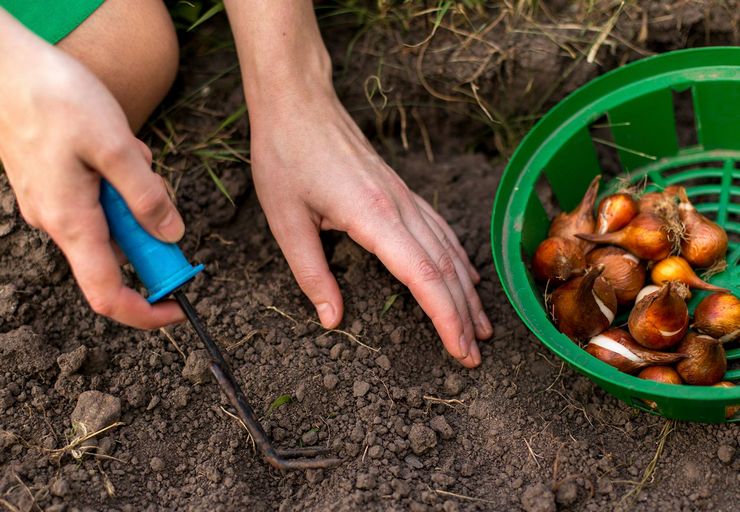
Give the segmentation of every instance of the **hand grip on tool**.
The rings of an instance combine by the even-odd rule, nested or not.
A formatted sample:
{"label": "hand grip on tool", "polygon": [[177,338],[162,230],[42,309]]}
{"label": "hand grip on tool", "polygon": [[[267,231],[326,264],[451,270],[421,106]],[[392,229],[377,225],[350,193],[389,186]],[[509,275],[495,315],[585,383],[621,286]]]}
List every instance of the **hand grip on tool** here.
{"label": "hand grip on tool", "polygon": [[151,235],[138,223],[122,197],[108,181],[101,180],[100,201],[104,211],[111,235],[134,268],[139,278],[148,290],[147,300],[152,303],[173,294],[208,351],[211,358],[211,371],[266,460],[277,469],[297,469],[328,468],[341,463],[337,458],[317,458],[327,450],[318,446],[293,449],[278,449],[273,446],[233,376],[219,348],[207,332],[190,302],[180,288],[204,269],[203,265],[192,266],[181,251],[177,244],[162,242]]}

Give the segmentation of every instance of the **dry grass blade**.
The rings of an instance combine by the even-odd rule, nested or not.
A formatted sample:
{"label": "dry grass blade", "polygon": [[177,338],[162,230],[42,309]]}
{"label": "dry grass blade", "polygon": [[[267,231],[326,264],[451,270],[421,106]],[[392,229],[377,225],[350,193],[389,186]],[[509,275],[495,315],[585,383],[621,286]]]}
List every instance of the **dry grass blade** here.
{"label": "dry grass blade", "polygon": [[644,488],[648,483],[653,481],[656,468],[663,451],[668,438],[670,434],[675,428],[675,420],[666,420],[659,436],[658,445],[655,454],[644,470],[642,478],[632,490],[622,498],[621,503],[631,502],[628,505],[632,503],[637,496]]}
{"label": "dry grass blade", "polygon": [[0,498],[0,506],[1,506],[9,512],[21,512],[19,508],[18,508],[10,502],[3,498]]}
{"label": "dry grass blade", "polygon": [[165,336],[173,345],[181,356],[182,356],[183,360],[184,360],[188,359],[186,355],[172,336],[163,326],[161,329],[160,327],[160,332],[165,335]]}
{"label": "dry grass blade", "polygon": [[247,434],[249,440],[252,446],[252,450],[256,453],[256,447],[253,439],[247,427],[243,421],[239,417],[228,411],[222,406],[219,406],[222,411],[228,416],[236,420],[240,424]]}
{"label": "dry grass blade", "polygon": [[464,500],[477,502],[489,504],[495,504],[496,502],[482,498],[480,498],[464,495],[438,489],[432,489],[435,493],[439,495],[452,497]]}
{"label": "dry grass blade", "polygon": [[[337,329],[329,329],[324,332],[321,336],[332,333],[337,333],[343,335],[352,341],[369,350],[376,353],[382,350],[378,347],[373,347],[366,344],[361,341],[353,334],[343,330]],[[314,320],[309,320],[310,322],[323,328],[320,323]]]}
{"label": "dry grass blade", "polygon": [[123,422],[117,422],[96,431],[88,433],[84,424],[78,423],[73,426],[75,431],[79,430],[81,434],[75,436],[66,446],[57,449],[47,450],[51,454],[60,458],[69,452],[75,459],[80,459],[89,452],[90,447],[82,446],[85,442],[96,437],[101,434],[124,424]]}
{"label": "dry grass blade", "polygon": [[465,405],[463,400],[455,399],[443,399],[436,397],[425,395],[422,398],[428,402],[437,403],[448,406],[449,407],[454,408],[454,405]]}
{"label": "dry grass blade", "polygon": [[587,55],[587,63],[593,63],[600,47],[602,46],[613,29],[621,13],[624,6],[624,2],[621,3],[615,12],[605,25],[597,37]]}

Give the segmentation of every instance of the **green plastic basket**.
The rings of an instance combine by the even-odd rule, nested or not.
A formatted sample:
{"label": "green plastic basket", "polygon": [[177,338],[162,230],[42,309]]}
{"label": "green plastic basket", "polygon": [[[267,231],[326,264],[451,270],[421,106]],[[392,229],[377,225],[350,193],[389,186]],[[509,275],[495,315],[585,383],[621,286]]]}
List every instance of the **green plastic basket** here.
{"label": "green plastic basket", "polygon": [[[731,239],[727,257],[728,269],[709,280],[740,295],[740,86],[740,48],[716,47],[678,51],[640,60],[610,72],[581,87],[546,114],[520,144],[505,171],[497,191],[492,217],[491,238],[496,268],[508,298],[526,325],[549,349],[614,396],[638,408],[673,419],[715,423],[740,421],[740,415],[726,419],[726,406],[740,405],[740,386],[733,388],[669,385],[648,381],[623,373],[591,356],[554,327],[544,309],[542,292],[535,283],[527,263],[539,243],[546,237],[550,221],[539,192],[547,186],[561,209],[570,210],[578,203],[589,183],[596,174],[610,175],[606,165],[602,168],[597,147],[607,145],[617,151],[620,178],[635,183],[647,180],[649,192],[673,184],[683,184],[699,210],[723,226]],[[683,123],[677,128],[693,130],[695,142],[682,147],[677,133],[676,110],[677,98],[688,98],[695,122]],[[727,381],[740,381],[740,347],[729,347]],[[594,139],[592,135],[597,121],[611,133],[613,140]],[[691,311],[704,294],[695,294],[690,303]],[[658,406],[653,411],[643,400],[651,400]]]}

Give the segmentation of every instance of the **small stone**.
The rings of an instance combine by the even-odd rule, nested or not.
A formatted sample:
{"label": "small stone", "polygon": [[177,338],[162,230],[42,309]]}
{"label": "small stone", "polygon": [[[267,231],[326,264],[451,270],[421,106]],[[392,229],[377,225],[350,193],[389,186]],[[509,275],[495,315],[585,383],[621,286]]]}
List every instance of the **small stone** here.
{"label": "small stone", "polygon": [[521,504],[526,512],[556,512],[556,507],[555,498],[552,492],[548,487],[541,483],[527,486],[521,498]]}
{"label": "small stone", "polygon": [[187,357],[185,365],[182,371],[182,377],[194,384],[201,384],[209,381],[211,377],[210,364],[211,361],[206,350],[204,349],[200,349],[192,352]]}
{"label": "small stone", "polygon": [[306,385],[304,382],[300,382],[297,386],[295,390],[294,396],[298,402],[302,402],[305,397],[306,393]]}
{"label": "small stone", "polygon": [[68,376],[80,369],[87,358],[88,350],[86,346],[82,345],[69,353],[61,354],[57,359],[57,363],[61,371],[61,376]]}
{"label": "small stone", "polygon": [[375,361],[378,366],[385,371],[387,371],[391,369],[391,363],[389,358],[385,355],[382,355],[377,358],[376,359]]}
{"label": "small stone", "polygon": [[318,438],[318,434],[316,430],[312,429],[303,434],[301,438],[302,441],[305,446],[313,446],[317,444]]}
{"label": "small stone", "polygon": [[420,455],[437,445],[436,433],[432,429],[420,423],[416,423],[411,428],[408,435],[408,439],[412,450],[416,455]]}
{"label": "small stone", "polygon": [[430,422],[430,426],[435,432],[439,433],[442,438],[446,440],[454,437],[454,432],[451,426],[447,422],[445,416],[440,415],[433,418]]}
{"label": "small stone", "polygon": [[718,447],[717,455],[721,462],[725,464],[730,464],[732,461],[736,451],[734,447],[724,444]]}
{"label": "small stone", "polygon": [[357,475],[356,486],[358,489],[365,490],[370,490],[376,487],[376,480],[375,476],[367,473],[361,473]]}
{"label": "small stone", "polygon": [[156,472],[160,472],[164,470],[165,468],[165,464],[163,460],[161,458],[157,457],[153,457],[150,461],[149,465],[152,470]]}
{"label": "small stone", "polygon": [[402,342],[403,334],[403,330],[400,326],[398,327],[397,327],[391,332],[390,337],[391,342],[396,345],[400,344]]}
{"label": "small stone", "polygon": [[121,404],[119,398],[97,391],[92,390],[81,393],[78,398],[77,404],[71,415],[71,420],[73,425],[77,425],[83,427],[85,433],[91,433],[113,424],[119,420],[121,412]]}
{"label": "small stone", "polygon": [[52,495],[60,497],[63,497],[68,494],[69,490],[69,485],[66,479],[62,478],[56,478],[52,483],[49,489]]}
{"label": "small stone", "polygon": [[342,343],[338,343],[331,347],[329,356],[331,360],[337,360],[341,355],[344,348],[344,346]]}
{"label": "small stone", "polygon": [[423,468],[423,464],[419,458],[414,455],[409,455],[405,457],[404,461],[410,466],[415,469],[419,469]]}
{"label": "small stone", "polygon": [[423,392],[421,387],[416,386],[408,388],[406,395],[406,400],[407,404],[411,407],[417,408],[423,406]]}
{"label": "small stone", "polygon": [[367,394],[370,389],[370,384],[364,381],[358,380],[353,383],[353,397],[362,397]]}
{"label": "small stone", "polygon": [[564,482],[558,487],[556,495],[556,502],[561,505],[569,506],[576,502],[578,495],[578,487],[575,481],[569,480]]}
{"label": "small stone", "polygon": [[368,455],[370,458],[377,459],[381,458],[383,456],[384,450],[382,446],[378,445],[372,445],[368,450]]}
{"label": "small stone", "polygon": [[444,382],[444,387],[445,393],[451,396],[456,396],[463,390],[464,386],[464,382],[462,377],[457,373],[450,373],[446,378]]}
{"label": "small stone", "polygon": [[335,389],[339,381],[338,377],[332,373],[328,373],[323,378],[323,385],[325,389],[330,390]]}

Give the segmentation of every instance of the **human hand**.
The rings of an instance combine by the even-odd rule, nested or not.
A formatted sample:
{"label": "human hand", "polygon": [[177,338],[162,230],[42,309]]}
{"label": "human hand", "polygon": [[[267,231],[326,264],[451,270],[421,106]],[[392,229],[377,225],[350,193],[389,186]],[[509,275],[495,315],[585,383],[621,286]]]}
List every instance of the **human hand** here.
{"label": "human hand", "polygon": [[256,190],[272,231],[285,256],[300,287],[316,307],[322,325],[327,328],[337,327],[343,312],[342,298],[336,280],[329,269],[319,237],[319,231],[333,229],[347,232],[352,239],[379,257],[392,274],[407,286],[432,321],[448,352],[465,366],[476,367],[482,360],[476,340],[490,337],[493,331],[474,286],[480,279],[451,228],[426,201],[411,191],[400,178],[378,155],[342,106],[331,88],[313,89],[310,97],[287,95],[269,105],[250,103],[252,169]]}
{"label": "human hand", "polygon": [[124,284],[99,198],[100,180],[103,176],[121,193],[135,216],[145,229],[161,240],[175,242],[183,235],[184,225],[169,197],[161,178],[151,171],[151,151],[133,135],[121,107],[101,82],[83,66],[63,52],[37,38],[18,24],[0,9],[0,121],[0,158],[16,196],[21,213],[28,223],[47,232],[64,253],[87,300],[96,312],[135,327],[153,328],[183,320],[182,312],[174,301],[151,305],[138,293]]}

